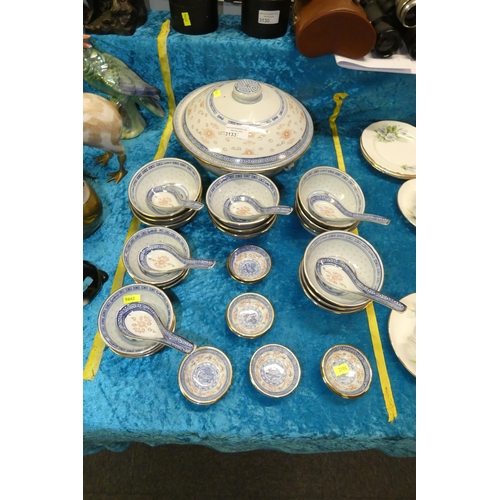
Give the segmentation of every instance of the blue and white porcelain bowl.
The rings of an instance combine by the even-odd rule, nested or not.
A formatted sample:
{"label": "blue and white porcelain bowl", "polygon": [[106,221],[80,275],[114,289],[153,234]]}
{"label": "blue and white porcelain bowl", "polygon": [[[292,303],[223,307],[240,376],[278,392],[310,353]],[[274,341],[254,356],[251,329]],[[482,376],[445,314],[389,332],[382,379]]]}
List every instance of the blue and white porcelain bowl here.
{"label": "blue and white porcelain bowl", "polygon": [[113,352],[124,357],[135,358],[144,357],[155,353],[166,346],[162,343],[148,340],[133,340],[123,335],[119,329],[116,321],[119,310],[127,303],[136,302],[142,302],[149,305],[155,309],[163,324],[169,331],[174,331],[176,322],[174,310],[171,302],[167,295],[157,287],[145,284],[131,284],[123,287],[111,294],[101,306],[97,319],[98,329],[103,341]]}
{"label": "blue and white porcelain bowl", "polygon": [[280,200],[279,190],[272,180],[261,174],[236,172],[223,175],[211,183],[206,192],[206,206],[211,216],[228,228],[241,229],[257,228],[265,223],[274,216],[271,214],[266,214],[253,220],[238,222],[228,218],[224,209],[224,204],[226,200],[234,196],[243,195],[249,196],[255,199],[263,206],[269,206],[278,205]]}
{"label": "blue and white porcelain bowl", "polygon": [[296,160],[306,152],[313,138],[313,123],[310,115],[304,106],[296,99],[287,93],[266,83],[248,79],[217,82],[207,85],[193,91],[181,100],[175,110],[173,120],[174,131],[181,145],[207,170],[216,175],[223,175],[229,172],[252,172],[273,176],[287,167],[291,167]]}
{"label": "blue and white porcelain bowl", "polygon": [[235,279],[243,283],[255,283],[262,280],[270,272],[272,264],[269,254],[261,247],[254,245],[244,245],[233,250],[228,257],[226,264],[227,269],[230,275]]}
{"label": "blue and white porcelain bowl", "polygon": [[221,351],[213,347],[206,346],[197,348],[183,359],[179,367],[178,374],[178,381],[181,392],[190,402],[200,405],[206,405],[213,404],[224,396],[230,387],[232,380],[232,366],[230,361],[226,355]]}
{"label": "blue and white porcelain bowl", "polygon": [[[314,226],[319,224],[322,227],[332,230],[349,228],[357,222],[355,219],[346,218],[335,220],[321,218],[310,210],[308,200],[313,193],[327,193],[338,201],[349,211],[359,213],[364,213],[365,209],[365,199],[362,190],[356,181],[346,173],[337,168],[329,166],[318,166],[307,171],[301,178],[297,186],[296,193],[296,198],[300,206],[302,215],[306,218],[306,222],[310,223]],[[327,205],[324,209],[328,210]]]}
{"label": "blue and white porcelain bowl", "polygon": [[[197,169],[190,163],[184,160],[176,158],[164,158],[147,163],[138,170],[131,179],[128,188],[128,197],[130,205],[134,212],[145,216],[146,220],[159,218],[162,215],[153,209],[147,199],[149,191],[155,187],[165,185],[170,185],[174,187],[184,194],[187,193],[187,199],[197,201],[200,199],[202,192],[202,184],[200,175]],[[186,213],[195,212],[194,210],[187,208],[181,208],[176,211],[167,213],[169,217],[182,216]]]}
{"label": "blue and white porcelain bowl", "polygon": [[157,286],[161,288],[166,288],[178,284],[179,280],[187,275],[189,269],[184,270],[182,269],[171,273],[159,274],[148,273],[143,269],[139,263],[139,257],[144,248],[157,244],[163,244],[172,247],[177,253],[186,258],[190,258],[190,250],[187,241],[176,231],[172,229],[164,227],[148,227],[137,232],[129,238],[125,244],[122,251],[122,260],[127,271],[134,281]]}
{"label": "blue and white porcelain bowl", "polygon": [[236,297],[231,301],[226,310],[226,320],[228,325],[232,332],[241,337],[254,339],[261,336],[267,332],[272,326],[274,319],[274,310],[269,300],[265,297],[259,294],[253,293],[245,293]]}
{"label": "blue and white porcelain bowl", "polygon": [[309,285],[319,297],[336,305],[352,308],[360,307],[369,303],[369,299],[353,293],[341,291],[335,292],[326,290],[320,283],[316,274],[316,265],[319,258],[332,257],[342,260],[353,270],[359,280],[372,289],[380,290],[384,280],[384,269],[382,261],[376,250],[367,240],[353,233],[338,230],[336,231],[328,231],[317,236],[309,243],[304,253],[302,262],[304,277]]}
{"label": "blue and white porcelain bowl", "polygon": [[301,369],[297,358],[287,347],[277,344],[268,344],[258,349],[253,355],[250,361],[249,368],[250,379],[255,388],[264,395],[275,398],[279,398],[284,397],[292,393],[297,387],[300,381],[301,375]]}

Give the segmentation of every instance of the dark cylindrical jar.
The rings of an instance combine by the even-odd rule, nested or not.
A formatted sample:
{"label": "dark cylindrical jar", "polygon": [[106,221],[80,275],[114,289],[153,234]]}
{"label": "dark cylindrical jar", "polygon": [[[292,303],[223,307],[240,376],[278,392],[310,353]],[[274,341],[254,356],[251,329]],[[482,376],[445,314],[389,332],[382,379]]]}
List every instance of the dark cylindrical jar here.
{"label": "dark cylindrical jar", "polygon": [[218,18],[218,0],[170,0],[171,25],[174,30],[182,34],[195,35],[200,35],[210,33],[216,31],[219,25]]}
{"label": "dark cylindrical jar", "polygon": [[285,35],[287,31],[289,23],[291,0],[242,0],[241,23],[242,32],[254,38],[269,39],[281,37]]}

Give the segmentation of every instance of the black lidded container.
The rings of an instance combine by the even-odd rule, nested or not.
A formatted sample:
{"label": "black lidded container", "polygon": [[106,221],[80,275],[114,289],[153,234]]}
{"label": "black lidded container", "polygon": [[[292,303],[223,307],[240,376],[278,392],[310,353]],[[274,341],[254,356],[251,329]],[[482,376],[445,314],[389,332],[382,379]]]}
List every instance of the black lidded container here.
{"label": "black lidded container", "polygon": [[171,25],[174,30],[182,34],[195,35],[207,34],[216,31],[219,25],[218,18],[218,0],[170,0]]}
{"label": "black lidded container", "polygon": [[279,38],[285,35],[288,28],[291,6],[291,0],[242,0],[241,21],[241,28],[244,33],[251,37],[263,39]]}

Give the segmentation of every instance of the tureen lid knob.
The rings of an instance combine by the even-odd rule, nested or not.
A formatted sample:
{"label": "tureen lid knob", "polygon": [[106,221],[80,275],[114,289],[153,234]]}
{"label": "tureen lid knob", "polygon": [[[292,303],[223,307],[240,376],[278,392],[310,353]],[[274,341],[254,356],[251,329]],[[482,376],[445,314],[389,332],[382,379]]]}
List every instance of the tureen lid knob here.
{"label": "tureen lid knob", "polygon": [[256,81],[248,79],[238,80],[234,85],[234,88],[232,94],[233,98],[239,102],[247,104],[255,103],[259,101],[262,97],[262,92],[261,85]]}

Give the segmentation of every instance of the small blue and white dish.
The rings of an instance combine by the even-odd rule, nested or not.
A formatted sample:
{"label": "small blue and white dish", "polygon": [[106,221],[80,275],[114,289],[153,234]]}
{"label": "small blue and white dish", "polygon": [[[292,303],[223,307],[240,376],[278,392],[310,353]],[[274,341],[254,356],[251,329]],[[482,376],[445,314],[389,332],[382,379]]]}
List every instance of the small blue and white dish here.
{"label": "small blue and white dish", "polygon": [[325,383],[333,392],[342,397],[347,399],[351,399],[359,397],[367,392],[370,386],[372,378],[372,370],[369,362],[365,355],[358,349],[352,346],[344,344],[340,344],[332,347],[325,353],[321,361],[320,369],[322,377]]}
{"label": "small blue and white dish", "polygon": [[250,379],[255,388],[264,395],[275,398],[279,398],[284,397],[292,393],[297,387],[300,381],[301,375],[301,369],[297,358],[289,349],[284,346],[277,344],[268,344],[258,349],[253,355],[250,361],[249,370]]}
{"label": "small blue and white dish", "polygon": [[179,367],[178,374],[178,381],[181,392],[190,402],[200,405],[206,405],[213,404],[224,396],[230,387],[232,380],[232,366],[227,356],[221,351],[213,347],[205,346],[197,348],[183,359]]}
{"label": "small blue and white dish", "polygon": [[255,283],[260,281],[270,272],[272,264],[269,254],[261,247],[254,245],[244,245],[233,250],[227,259],[226,266],[230,275],[239,282],[246,283]]}
{"label": "small blue and white dish", "polygon": [[234,298],[229,304],[226,310],[226,320],[228,325],[232,332],[241,337],[253,339],[261,336],[271,328],[274,320],[274,310],[269,300],[265,297],[256,293],[244,293]]}

